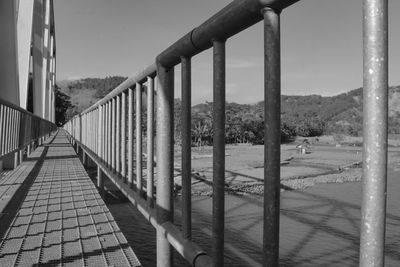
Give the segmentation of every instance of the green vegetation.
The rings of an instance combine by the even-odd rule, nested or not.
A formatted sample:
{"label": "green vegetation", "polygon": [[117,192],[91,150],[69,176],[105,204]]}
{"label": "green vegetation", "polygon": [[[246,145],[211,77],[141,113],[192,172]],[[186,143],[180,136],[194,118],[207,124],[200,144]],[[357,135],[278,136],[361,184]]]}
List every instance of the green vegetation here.
{"label": "green vegetation", "polygon": [[67,116],[67,110],[73,108],[71,101],[69,96],[61,92],[59,87],[56,84],[55,89],[55,122],[57,126],[61,126],[66,122],[67,122],[69,118]]}
{"label": "green vegetation", "polygon": [[[310,137],[325,134],[359,136],[362,132],[362,87],[348,92],[329,97],[324,97],[319,95],[299,96],[281,96],[281,142],[289,142],[296,136]],[[264,103],[262,101],[255,104],[248,104],[226,103],[226,143],[243,143],[262,144],[264,136]],[[101,78],[90,78],[66,82],[60,82],[60,92],[70,97],[66,113],[68,118],[82,111],[99,100],[126,79],[120,76]],[[206,102],[192,107],[192,143],[197,146],[212,144],[213,139],[212,118],[212,102]],[[400,134],[400,86],[389,87],[389,134]],[[175,123],[174,127],[176,144],[181,142],[181,99],[175,99],[175,105],[174,117]],[[146,108],[144,108],[142,126],[146,126]],[[143,106],[147,103],[143,98]]]}

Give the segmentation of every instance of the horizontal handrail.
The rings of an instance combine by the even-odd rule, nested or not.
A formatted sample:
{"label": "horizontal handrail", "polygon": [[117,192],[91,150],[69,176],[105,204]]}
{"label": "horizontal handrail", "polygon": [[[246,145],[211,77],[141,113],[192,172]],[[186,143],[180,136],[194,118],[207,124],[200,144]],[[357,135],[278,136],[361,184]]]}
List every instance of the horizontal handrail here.
{"label": "horizontal handrail", "polygon": [[268,7],[278,12],[300,0],[237,0],[232,2],[213,16],[177,41],[157,56],[157,62],[167,68],[173,67],[181,62],[181,57],[191,57],[213,46],[213,40],[226,40],[263,19],[261,9]]}
{"label": "horizontal handrail", "polygon": [[23,149],[27,146],[29,146],[34,142],[56,130],[57,126],[53,123],[27,111],[16,105],[0,98],[0,160],[10,154]]}
{"label": "horizontal handrail", "polygon": [[41,120],[46,121],[50,123],[54,123],[41,117],[26,110],[12,103],[0,98],[0,104],[4,104],[2,105],[7,106],[32,117],[34,117]]}
{"label": "horizontal handrail", "polygon": [[99,106],[105,103],[116,96],[120,94],[124,91],[133,86],[137,83],[143,83],[147,77],[155,77],[156,75],[156,65],[153,63],[146,68],[141,71],[133,76],[128,78],[118,86],[105,96],[94,104],[80,113],[81,114],[85,114],[95,109]]}

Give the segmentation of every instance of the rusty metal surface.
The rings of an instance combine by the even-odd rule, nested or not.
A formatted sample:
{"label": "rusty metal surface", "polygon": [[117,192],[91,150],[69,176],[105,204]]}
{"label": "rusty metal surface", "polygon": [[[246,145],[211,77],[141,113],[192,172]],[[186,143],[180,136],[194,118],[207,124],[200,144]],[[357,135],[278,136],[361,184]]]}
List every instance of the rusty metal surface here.
{"label": "rusty metal surface", "polygon": [[60,132],[52,143],[39,148],[31,155],[31,159],[37,158],[45,150],[43,162],[37,175],[14,219],[0,244],[0,266],[30,266],[34,265],[59,266],[140,266],[139,262],[87,174],[73,149],[69,144],[64,132]]}

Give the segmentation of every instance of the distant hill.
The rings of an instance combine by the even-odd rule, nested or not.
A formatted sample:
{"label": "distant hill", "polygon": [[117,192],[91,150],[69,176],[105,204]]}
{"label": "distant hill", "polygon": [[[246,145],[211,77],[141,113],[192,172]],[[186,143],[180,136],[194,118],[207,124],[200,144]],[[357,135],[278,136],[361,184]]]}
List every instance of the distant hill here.
{"label": "distant hill", "polygon": [[[362,107],[363,103],[362,88],[358,88],[335,96],[324,97],[319,95],[297,96],[281,95],[281,107],[282,121],[295,125],[306,120],[316,118],[325,124],[325,133],[344,133],[354,135],[358,135],[362,130]],[[389,87],[389,133],[400,133],[400,86]],[[263,116],[263,111],[264,101],[251,105],[242,105],[230,102],[227,106],[227,111],[234,106],[240,106],[241,113],[246,113],[261,116]],[[193,106],[192,112],[203,114],[210,114],[212,105],[203,103]]]}
{"label": "distant hill", "polygon": [[71,101],[73,108],[67,111],[69,118],[81,112],[102,98],[126,79],[126,77],[116,76],[110,76],[105,78],[88,78],[76,80],[68,80],[58,81],[57,83],[60,88],[61,92],[71,97]]}
{"label": "distant hill", "polygon": [[[354,90],[334,96],[325,97],[319,95],[295,96],[281,95],[281,106],[282,122],[298,129],[302,125],[314,125],[318,124],[318,128],[323,128],[323,133],[343,133],[353,135],[357,135],[361,133],[362,129],[362,87]],[[68,111],[70,116],[79,113],[100,99],[126,79],[126,77],[114,76],[103,78],[89,78],[71,81],[60,81],[58,84],[62,92],[71,97],[71,101],[75,108]],[[247,104],[227,103],[227,123],[236,124],[239,120],[234,118],[240,117],[240,121],[262,120],[263,116],[263,101],[255,104]],[[389,88],[389,133],[400,133],[400,86],[393,86]],[[212,103],[207,102],[193,106],[192,111],[195,120],[203,118],[211,119],[212,110]],[[180,102],[178,99],[174,106],[178,106]]]}

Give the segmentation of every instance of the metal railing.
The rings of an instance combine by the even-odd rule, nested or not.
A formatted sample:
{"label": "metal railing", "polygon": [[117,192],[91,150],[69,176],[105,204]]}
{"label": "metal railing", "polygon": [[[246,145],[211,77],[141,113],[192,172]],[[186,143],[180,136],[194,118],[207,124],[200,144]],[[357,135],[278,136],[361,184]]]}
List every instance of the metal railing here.
{"label": "metal railing", "polygon": [[[157,266],[172,266],[172,246],[191,263],[196,266],[224,266],[224,212],[225,132],[225,43],[232,36],[262,20],[264,24],[265,134],[264,209],[263,246],[264,266],[279,266],[280,166],[280,79],[280,12],[299,0],[235,0],[202,24],[181,38],[155,58],[155,62],[140,73],[124,82],[104,98],[68,122],[64,128],[70,133],[71,141],[97,164],[99,176],[98,184],[101,189],[103,185],[102,177],[106,174],[157,229]],[[364,194],[360,262],[360,266],[381,266],[383,262],[386,173],[387,105],[387,0],[364,0],[364,165]],[[212,239],[212,256],[207,255],[191,241],[191,58],[197,54],[209,48],[213,49],[213,204]],[[173,198],[174,134],[173,130],[174,102],[174,67],[181,64],[182,108],[182,232],[173,223]],[[142,140],[142,94],[145,89],[147,97],[147,138]],[[156,95],[156,154],[157,170],[155,183],[153,170],[154,132],[154,95]],[[142,173],[142,147],[144,142],[147,148],[147,172],[145,185]],[[156,77],[157,85],[156,91],[153,83]],[[134,102],[136,98],[136,111]]]}
{"label": "metal railing", "polygon": [[19,153],[18,162],[22,162],[22,153],[25,148],[27,148],[27,154],[29,154],[33,146],[42,144],[44,138],[57,129],[57,126],[51,122],[43,119],[15,105],[4,100],[0,99],[0,161],[12,154],[17,152]]}

